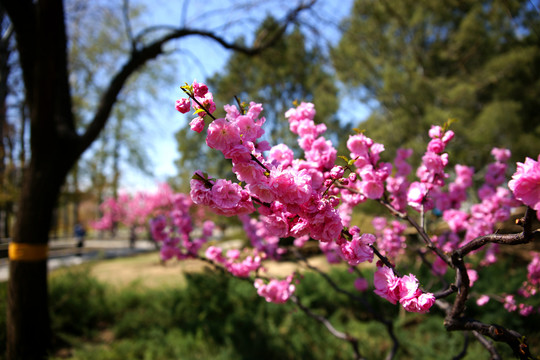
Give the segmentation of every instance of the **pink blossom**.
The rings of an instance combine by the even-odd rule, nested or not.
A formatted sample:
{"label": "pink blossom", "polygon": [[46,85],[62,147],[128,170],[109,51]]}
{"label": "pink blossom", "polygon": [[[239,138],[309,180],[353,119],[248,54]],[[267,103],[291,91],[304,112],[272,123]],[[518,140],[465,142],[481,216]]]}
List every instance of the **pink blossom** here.
{"label": "pink blossom", "polygon": [[[246,115],[250,117],[254,120],[258,117],[263,110],[263,108],[262,104],[258,103],[256,103],[252,101],[250,103],[248,111]],[[265,118],[261,118],[259,125],[263,125],[261,124],[265,122],[261,120]]]}
{"label": "pink blossom", "polygon": [[538,212],[540,212],[540,164],[539,162],[527,157],[524,163],[517,163],[517,169],[508,184],[508,186],[516,198],[521,201],[526,205],[532,208]]}
{"label": "pink blossom", "polygon": [[289,223],[287,218],[281,214],[270,214],[270,215],[263,217],[262,220],[269,234],[279,237],[286,237],[289,232]]}
{"label": "pink blossom", "polygon": [[218,247],[214,246],[210,246],[206,249],[205,254],[206,258],[207,258],[218,263],[223,263],[225,260],[223,256],[222,255],[222,249]]}
{"label": "pink blossom", "polygon": [[454,138],[455,133],[451,130],[447,130],[444,134],[442,138],[443,143],[446,145]]}
{"label": "pink blossom", "polygon": [[443,131],[441,127],[439,126],[432,125],[428,133],[430,137],[430,138],[434,139],[437,138],[441,138],[443,134]]}
{"label": "pink blossom", "polygon": [[292,150],[288,146],[284,144],[280,144],[271,148],[268,157],[268,161],[277,166],[280,165],[285,168],[291,165],[294,158],[294,154]]}
{"label": "pink blossom", "polygon": [[358,278],[354,281],[354,285],[357,290],[361,292],[362,292],[366,291],[369,285],[367,279],[363,278]]}
{"label": "pink blossom", "polygon": [[183,98],[179,100],[176,100],[175,106],[176,110],[184,114],[190,111],[191,105],[190,101],[186,98]]}
{"label": "pink blossom", "polygon": [[436,154],[438,154],[442,153],[445,149],[445,145],[441,139],[436,138],[434,139],[433,139],[428,143],[427,150]]}
{"label": "pink blossom", "polygon": [[196,117],[198,118],[194,118],[189,124],[191,129],[192,130],[198,133],[202,132],[204,129],[205,123],[203,118],[201,117]]}
{"label": "pink blossom", "polygon": [[194,91],[194,95],[197,97],[204,97],[208,91],[208,86],[202,83],[197,83],[195,80],[192,84],[193,89]]}
{"label": "pink blossom", "polygon": [[155,241],[164,241],[168,236],[167,230],[166,232],[167,221],[165,216],[160,216],[150,220],[150,230],[152,237]]}
{"label": "pink blossom", "polygon": [[511,154],[510,150],[502,148],[494,148],[491,150],[491,154],[496,160],[496,161],[504,163],[508,161],[510,158]]}
{"label": "pink blossom", "polygon": [[233,208],[238,205],[242,197],[242,189],[239,185],[228,180],[218,179],[212,188],[212,199],[215,205],[219,208],[223,208],[228,209]]}
{"label": "pink blossom", "polygon": [[[204,94],[206,95],[200,97],[196,96],[197,101],[203,106],[205,110],[198,112],[198,116],[203,117],[207,115],[207,111],[211,114],[216,111],[216,106],[213,100],[213,96],[211,92],[208,92]],[[195,102],[193,102],[192,106],[196,109],[201,109],[201,107]]]}
{"label": "pink blossom", "polygon": [[374,284],[375,288],[374,292],[378,295],[395,304],[400,300],[399,292],[400,278],[394,275],[393,270],[385,266],[378,268],[374,275]]}
{"label": "pink blossom", "polygon": [[274,201],[275,197],[274,193],[268,184],[262,182],[258,182],[253,184],[247,184],[246,189],[252,197],[253,196],[259,200],[264,203],[270,203]]}
{"label": "pink blossom", "polygon": [[207,185],[202,180],[194,179],[190,179],[190,189],[191,187],[190,194],[191,198],[195,204],[204,205],[210,205],[212,202],[212,194],[211,187],[207,187]]}
{"label": "pink blossom", "polygon": [[245,145],[239,144],[233,146],[226,151],[224,152],[224,156],[226,159],[230,159],[235,163],[242,163],[249,162],[251,158],[251,150],[247,147]]}
{"label": "pink blossom", "polygon": [[469,278],[469,286],[472,287],[474,283],[478,280],[478,274],[476,270],[472,269],[467,269],[467,273]]}
{"label": "pink blossom", "polygon": [[237,176],[238,180],[243,181],[249,184],[267,183],[264,173],[264,169],[260,165],[253,161],[247,162],[234,163],[232,170]]}
{"label": "pink blossom", "polygon": [[419,295],[417,299],[416,310],[415,312],[421,313],[425,313],[429,311],[429,310],[434,304],[436,300],[435,296],[431,293],[421,293],[423,294]]}
{"label": "pink blossom", "polygon": [[226,257],[234,260],[239,258],[240,256],[240,251],[237,249],[231,249],[226,252]]}
{"label": "pink blossom", "polygon": [[244,278],[249,276],[251,272],[255,272],[260,268],[261,264],[261,260],[260,256],[247,256],[243,261],[239,262],[235,262],[236,259],[232,259],[230,258],[226,261],[225,266],[230,273],[235,276]]}
{"label": "pink blossom", "polygon": [[215,229],[215,224],[213,221],[207,220],[205,221],[204,221],[202,229],[203,231],[203,236],[206,237],[210,237],[213,233],[214,227]]}
{"label": "pink blossom", "polygon": [[344,168],[341,166],[335,166],[331,169],[330,174],[331,178],[334,179],[339,179],[343,177],[344,172]]}
{"label": "pink blossom", "polygon": [[529,282],[533,285],[540,285],[540,254],[536,253],[535,253],[533,258],[531,262],[529,263],[527,267],[528,273],[527,278]]}
{"label": "pink blossom", "polygon": [[512,312],[517,310],[517,307],[516,302],[513,295],[506,295],[504,298],[504,307],[507,311]]}
{"label": "pink blossom", "polygon": [[335,163],[337,155],[337,151],[332,145],[331,140],[326,140],[322,137],[318,137],[313,143],[311,147],[308,151],[305,151],[305,156],[307,161],[310,161],[318,164],[318,167],[322,169],[331,169]]}
{"label": "pink blossom", "polygon": [[524,304],[520,303],[522,304],[519,304],[519,312],[521,316],[527,316],[531,315],[534,311],[534,307],[532,305],[528,305]]}
{"label": "pink blossom", "polygon": [[258,296],[264,297],[267,302],[271,302],[275,303],[280,304],[284,303],[291,297],[295,290],[295,286],[291,284],[292,276],[287,277],[287,279],[283,280],[272,279],[266,284],[262,279],[256,278],[254,285],[257,290]]}
{"label": "pink blossom", "polygon": [[225,152],[234,146],[241,143],[240,133],[239,129],[237,125],[226,120],[222,118],[214,121],[209,125],[208,130],[208,134],[206,140],[207,145],[212,148]]}
{"label": "pink blossom", "polygon": [[264,131],[259,125],[255,123],[252,117],[245,115],[241,115],[236,118],[235,122],[239,129],[240,133],[242,137],[242,141],[246,142],[247,141],[255,141],[263,135]]}
{"label": "pink blossom", "polygon": [[285,169],[277,168],[270,171],[270,182],[269,184],[277,198],[279,198],[284,202],[288,204],[296,204],[300,205],[306,202],[309,198],[312,191],[311,182],[311,178],[308,172],[304,170],[297,171],[290,168]]}
{"label": "pink blossom", "polygon": [[369,246],[376,240],[374,235],[370,234],[354,234],[352,240],[341,245],[341,251],[345,259],[349,265],[354,266],[366,261],[372,262],[374,255],[373,249]]}
{"label": "pink blossom", "polygon": [[410,300],[417,297],[418,287],[418,279],[412,274],[403,276],[400,280],[398,285],[399,291],[399,298],[400,303]]}
{"label": "pink blossom", "polygon": [[490,297],[487,295],[482,295],[477,299],[476,304],[479,306],[483,306],[489,302],[490,301]]}
{"label": "pink blossom", "polygon": [[427,196],[428,192],[428,188],[427,188],[426,184],[418,182],[413,182],[409,187],[407,194],[407,199],[408,205],[418,211],[422,210],[422,205],[424,205],[424,210],[429,209],[429,205]]}

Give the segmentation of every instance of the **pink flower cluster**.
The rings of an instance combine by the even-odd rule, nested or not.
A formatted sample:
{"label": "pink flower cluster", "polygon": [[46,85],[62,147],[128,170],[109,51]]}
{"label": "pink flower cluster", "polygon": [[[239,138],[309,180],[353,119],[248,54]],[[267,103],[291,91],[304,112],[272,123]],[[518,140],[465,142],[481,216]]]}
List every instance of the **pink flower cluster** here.
{"label": "pink flower cluster", "polygon": [[190,210],[192,203],[186,195],[182,194],[177,194],[175,200],[172,204],[172,209],[157,216],[150,220],[150,231],[153,239],[160,244],[160,254],[163,261],[175,258],[179,260],[196,257],[202,245],[206,243],[213,232],[214,224],[212,221],[205,221],[202,225],[202,235],[193,239],[192,233],[193,229],[193,224]]}
{"label": "pink flower cluster", "polygon": [[408,188],[410,184],[407,178],[412,169],[407,160],[412,154],[412,149],[405,149],[399,148],[394,161],[396,171],[393,176],[389,176],[386,180],[386,189],[389,194],[389,201],[393,208],[399,211],[404,211],[407,205],[407,196]]}
{"label": "pink flower cluster", "polygon": [[294,278],[294,274],[290,274],[286,279],[282,280],[272,279],[267,283],[263,280],[259,278],[255,279],[254,285],[257,290],[258,295],[265,298],[266,302],[272,302],[277,304],[281,304],[286,302],[293,294],[295,290],[295,285],[291,284]]}
{"label": "pink flower cluster", "polygon": [[513,193],[516,199],[535,210],[536,210],[538,219],[540,220],[540,154],[537,161],[527,157],[524,163],[518,163],[516,172],[512,176],[512,180],[509,181],[508,186]]}
{"label": "pink flower cluster", "polygon": [[348,231],[352,236],[351,241],[345,241],[345,240],[338,242],[343,259],[351,266],[355,266],[363,262],[372,262],[374,255],[373,249],[370,247],[376,240],[375,236],[367,233],[361,234],[358,227],[355,226]]}
{"label": "pink flower cluster", "polygon": [[431,307],[435,302],[436,299],[432,293],[425,293],[420,291],[418,281],[415,276],[411,274],[401,277],[396,276],[391,268],[384,266],[378,268],[374,276],[375,293],[389,301],[393,304],[400,303],[404,309],[410,312],[424,313],[428,312]]}
{"label": "pink flower cluster", "polygon": [[[407,178],[412,169],[407,160],[412,154],[411,150],[399,149],[393,166],[379,160],[384,147],[363,134],[351,135],[346,143],[351,157],[346,166],[336,166],[337,152],[330,141],[323,137],[327,127],[314,121],[316,113],[313,103],[303,103],[285,113],[292,132],[298,135],[298,143],[303,152],[303,158],[296,158],[293,150],[283,144],[273,146],[261,140],[265,118],[261,117],[262,105],[251,102],[248,107],[224,106],[226,116],[210,123],[207,128],[206,145],[222,152],[224,157],[231,160],[232,170],[239,182],[212,178],[198,170],[192,179],[190,195],[194,203],[207,206],[216,213],[227,216],[240,215],[247,233],[254,248],[272,258],[278,258],[284,250],[279,247],[280,238],[293,237],[295,246],[301,246],[308,239],[318,240],[321,249],[332,263],[346,261],[351,267],[374,258],[374,245],[385,255],[393,258],[399,256],[405,249],[404,224],[375,219],[376,235],[362,234],[356,226],[347,231],[354,207],[368,199],[380,200],[400,212],[405,212],[408,205],[421,213],[435,208],[434,214],[448,223],[450,230],[431,239],[443,252],[450,252],[479,236],[493,233],[495,224],[508,218],[511,208],[517,204],[509,190],[503,187],[510,152],[505,149],[493,149],[494,163],[487,167],[484,186],[478,192],[479,204],[470,205],[465,202],[473,184],[474,169],[461,165],[455,165],[455,179],[447,185],[448,154],[444,151],[455,134],[445,127],[433,126],[429,131],[430,140],[420,166],[416,171],[417,181],[410,183]],[[414,275],[396,276],[390,268],[380,266],[375,275],[375,292],[394,304],[398,302],[408,311],[426,313],[435,301],[435,295],[421,291]],[[528,158],[519,167],[509,186],[517,198],[535,209],[540,208],[540,169],[537,162]],[[210,246],[206,254],[209,259],[220,263],[237,276],[247,276],[261,265],[256,257],[240,259],[240,253],[232,252],[224,256],[221,250]],[[177,105],[183,112],[193,107],[200,118],[190,126],[197,132],[204,130],[205,124],[195,99],[210,110],[215,107],[205,85],[195,82],[186,88],[193,101],[181,100]],[[258,278],[255,285],[259,294],[269,301],[285,302],[295,289],[290,279],[265,282]],[[446,271],[446,262],[437,258],[433,263],[433,271],[440,276]],[[490,246],[483,264],[494,262],[497,247]],[[478,277],[475,270],[468,269],[471,287]],[[466,212],[464,204],[471,207]],[[252,214],[257,211],[257,220]]]}
{"label": "pink flower cluster", "polygon": [[417,170],[416,174],[420,181],[411,183],[408,191],[407,198],[409,206],[418,211],[425,211],[433,209],[434,205],[432,197],[427,196],[429,192],[445,185],[445,179],[449,176],[443,171],[448,163],[448,153],[443,153],[448,143],[455,136],[452,130],[445,131],[439,126],[433,126],[428,132],[431,140],[428,144],[426,152],[422,158],[422,164]]}
{"label": "pink flower cluster", "polygon": [[280,238],[269,233],[264,223],[248,216],[249,215],[240,215],[239,218],[242,222],[244,230],[253,247],[259,251],[266,254],[270,259],[279,259],[286,251],[286,249],[279,246],[279,242]]}
{"label": "pink flower cluster", "polygon": [[[508,220],[511,208],[518,205],[509,190],[501,186],[504,181],[504,176],[507,166],[505,162],[510,156],[510,150],[494,148],[491,152],[496,161],[488,166],[485,176],[486,183],[478,190],[478,197],[482,202],[471,205],[468,210],[460,209],[467,196],[467,191],[472,185],[472,177],[475,172],[472,168],[460,165],[455,166],[456,177],[454,181],[450,183],[447,190],[437,189],[431,193],[437,208],[442,211],[442,216],[451,230],[436,238],[437,244],[443,251],[450,252],[478,237],[492,233],[497,223]],[[498,249],[498,244],[491,244],[487,249],[483,264],[489,264],[495,262]],[[437,259],[434,263],[434,272],[439,273],[444,273],[446,264]]]}
{"label": "pink flower cluster", "polygon": [[[305,160],[293,160],[293,151],[283,144],[270,148],[266,141],[258,142],[264,131],[261,127],[265,122],[264,118],[258,118],[262,110],[261,105],[252,102],[244,115],[234,106],[226,106],[226,117],[213,121],[208,127],[206,142],[208,146],[222,152],[224,157],[232,161],[232,169],[239,181],[245,182],[244,186],[221,179],[215,180],[206,178],[202,173],[198,172],[191,181],[191,195],[194,203],[208,206],[218,213],[228,216],[246,214],[256,211],[253,202],[264,205],[257,208],[270,236],[283,237],[292,236],[296,238],[307,235],[318,240],[328,242],[338,239],[344,226],[336,209],[339,200],[325,193],[324,180],[332,177],[331,170],[336,159],[336,151],[329,142],[319,135],[327,129],[324,125],[316,125],[313,120],[315,112],[312,104],[302,103],[295,109],[289,110],[286,115],[290,122],[291,129],[300,135],[299,143],[305,152]],[[262,152],[266,150],[270,150],[267,159]]]}
{"label": "pink flower cluster", "polygon": [[383,145],[375,142],[363,134],[357,134],[349,137],[347,144],[347,148],[349,149],[351,158],[355,160],[356,172],[361,180],[354,186],[361,194],[370,199],[378,199],[382,197],[385,188],[384,183],[392,171],[392,165],[389,163],[379,162],[380,158],[380,153],[385,150]]}
{"label": "pink flower cluster", "polygon": [[[193,97],[193,101],[187,98],[183,98],[176,101],[175,106],[176,110],[184,114],[190,111],[192,106],[198,116],[189,123],[192,130],[200,133],[204,128],[204,119],[208,111],[211,115],[216,109],[212,93],[208,91],[208,87],[204,84],[194,81],[191,86],[186,86],[182,88],[186,89]],[[202,105],[203,109],[200,105]]]}
{"label": "pink flower cluster", "polygon": [[206,258],[224,266],[226,270],[236,277],[247,278],[253,272],[257,272],[261,267],[262,258],[260,254],[255,250],[252,255],[248,255],[242,258],[240,250],[234,249],[228,250],[224,257],[222,248],[214,246],[210,246],[206,249],[205,254]]}
{"label": "pink flower cluster", "polygon": [[395,258],[403,254],[406,247],[406,239],[403,234],[407,227],[404,223],[396,220],[389,222],[383,217],[376,217],[371,221],[375,229],[375,235],[377,239],[377,247],[382,254],[390,258]]}

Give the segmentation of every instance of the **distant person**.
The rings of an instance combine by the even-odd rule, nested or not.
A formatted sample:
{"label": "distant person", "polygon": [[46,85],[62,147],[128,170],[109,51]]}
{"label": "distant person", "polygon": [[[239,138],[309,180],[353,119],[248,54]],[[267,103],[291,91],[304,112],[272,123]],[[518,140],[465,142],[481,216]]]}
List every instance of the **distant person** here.
{"label": "distant person", "polygon": [[86,235],[86,231],[82,224],[78,223],[75,226],[74,232],[77,239],[78,256],[82,256],[82,249],[84,245],[84,240]]}

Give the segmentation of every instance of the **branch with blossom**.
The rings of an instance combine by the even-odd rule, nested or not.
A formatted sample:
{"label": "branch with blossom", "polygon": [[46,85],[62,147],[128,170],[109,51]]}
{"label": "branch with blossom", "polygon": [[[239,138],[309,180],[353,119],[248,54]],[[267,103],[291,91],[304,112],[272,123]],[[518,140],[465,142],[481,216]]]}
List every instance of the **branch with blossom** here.
{"label": "branch with blossom", "polygon": [[[374,281],[375,293],[393,304],[399,303],[408,312],[427,313],[435,303],[447,312],[445,323],[446,330],[472,330],[475,336],[493,354],[493,350],[483,336],[508,344],[517,356],[523,359],[531,356],[526,339],[515,331],[466,318],[466,304],[477,273],[464,258],[486,250],[480,266],[488,266],[497,261],[498,246],[523,244],[534,240],[540,230],[532,230],[532,220],[540,205],[540,167],[537,161],[527,158],[519,167],[506,189],[504,183],[510,151],[503,149],[493,149],[494,162],[488,166],[484,185],[477,191],[480,202],[467,209],[463,206],[472,185],[473,168],[456,164],[454,181],[449,182],[447,145],[455,136],[448,123],[442,126],[433,126],[428,133],[430,139],[420,167],[416,170],[416,181],[409,182],[410,165],[406,161],[412,154],[410,150],[399,150],[394,164],[382,162],[380,155],[385,148],[360,132],[350,136],[347,142],[351,160],[344,156],[347,166],[336,166],[337,152],[330,141],[324,138],[326,125],[314,123],[315,109],[313,104],[302,103],[285,113],[291,131],[298,135],[298,143],[304,154],[302,159],[294,157],[293,151],[283,144],[273,145],[261,140],[265,119],[261,116],[262,106],[253,102],[239,109],[234,105],[225,105],[226,117],[216,119],[212,114],[216,108],[206,85],[195,82],[182,88],[189,98],[177,101],[177,109],[185,114],[193,108],[197,117],[189,125],[200,134],[206,127],[204,119],[207,114],[212,119],[207,127],[206,144],[231,160],[232,170],[240,183],[222,179],[212,179],[199,170],[191,181],[191,197],[195,204],[203,205],[224,216],[242,216],[245,224],[265,230],[249,236],[259,252],[272,247],[271,257],[276,258],[287,250],[279,247],[279,239],[293,237],[295,245],[301,247],[307,241],[317,241],[330,263],[346,262],[351,268],[378,258]],[[449,268],[455,272],[454,283],[434,293],[424,290],[414,274],[399,275],[397,262],[408,245],[401,234],[406,226],[398,222],[376,224],[376,235],[364,233],[350,223],[353,209],[367,200],[378,201],[395,217],[413,227],[424,246],[423,256],[435,255],[434,261],[425,259],[437,276],[443,276]],[[522,221],[523,232],[518,234],[496,234],[496,224],[508,219],[512,208],[523,204],[530,207]],[[447,230],[434,234],[429,228],[424,215],[431,212],[438,215],[447,225]],[[294,290],[286,282],[258,282],[257,289],[283,289],[290,300]],[[456,295],[452,303],[441,300]],[[281,303],[285,297],[274,298]],[[216,257],[215,261],[227,261]]]}

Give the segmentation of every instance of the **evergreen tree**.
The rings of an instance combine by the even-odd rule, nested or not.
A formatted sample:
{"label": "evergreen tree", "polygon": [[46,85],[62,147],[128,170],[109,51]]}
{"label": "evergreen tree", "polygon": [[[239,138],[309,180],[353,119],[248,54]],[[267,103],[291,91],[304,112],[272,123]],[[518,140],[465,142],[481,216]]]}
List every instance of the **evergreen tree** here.
{"label": "evergreen tree", "polygon": [[451,127],[460,135],[450,150],[454,161],[473,163],[477,169],[488,160],[492,146],[511,148],[515,160],[523,161],[525,156],[536,156],[540,151],[540,115],[537,110],[540,105],[540,22],[537,10],[529,0],[498,1],[494,0],[453,0],[444,2],[433,0],[357,0],[351,15],[344,23],[344,35],[332,52],[332,57],[340,79],[367,104],[373,105],[374,111],[367,121],[357,127],[365,128],[376,141],[384,143],[392,155],[398,147],[412,147],[418,154],[424,150],[426,131],[431,124],[441,124],[451,117],[457,120]]}

